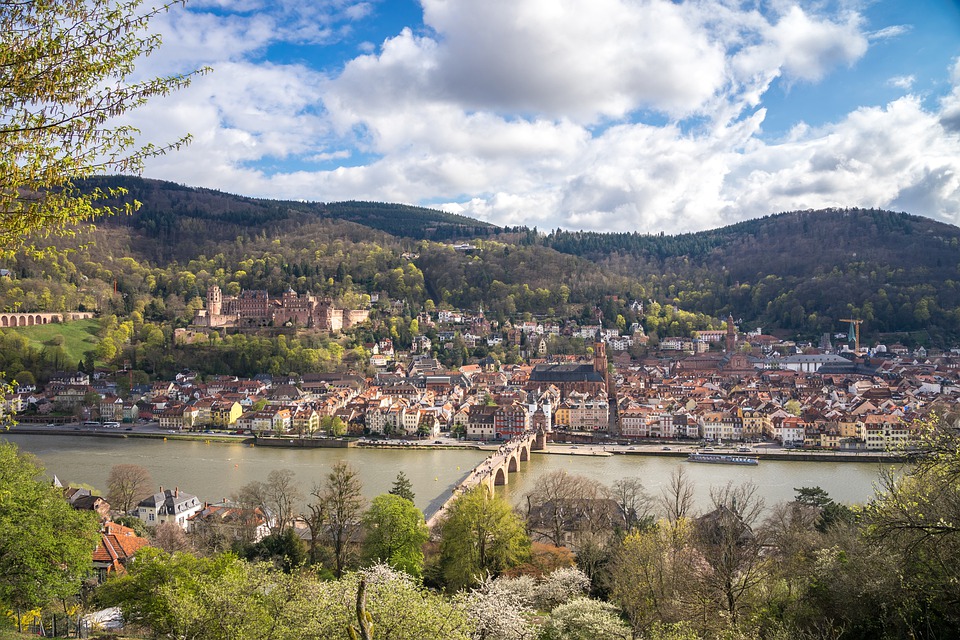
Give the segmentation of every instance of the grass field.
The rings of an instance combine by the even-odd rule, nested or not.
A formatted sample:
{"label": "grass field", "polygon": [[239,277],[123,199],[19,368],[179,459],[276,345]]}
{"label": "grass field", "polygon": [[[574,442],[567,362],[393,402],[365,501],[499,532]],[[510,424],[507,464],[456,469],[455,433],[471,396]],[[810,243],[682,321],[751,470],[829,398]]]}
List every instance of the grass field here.
{"label": "grass field", "polygon": [[76,363],[82,360],[85,352],[96,348],[98,343],[97,332],[99,327],[97,319],[88,319],[86,320],[78,320],[60,324],[52,324],[13,328],[9,329],[23,335],[29,339],[33,347],[41,349],[56,336],[63,336],[64,342],[63,347],[69,362]]}

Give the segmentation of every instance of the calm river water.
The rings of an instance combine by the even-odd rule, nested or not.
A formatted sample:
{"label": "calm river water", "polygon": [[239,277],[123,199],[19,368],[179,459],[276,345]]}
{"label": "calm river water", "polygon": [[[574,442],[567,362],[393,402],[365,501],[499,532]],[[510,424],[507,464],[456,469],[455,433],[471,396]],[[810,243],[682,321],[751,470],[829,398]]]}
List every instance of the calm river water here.
{"label": "calm river water", "polygon": [[[286,449],[189,441],[5,434],[1,436],[40,458],[49,476],[55,474],[64,482],[88,483],[104,493],[110,466],[120,463],[138,464],[148,469],[157,485],[179,488],[210,502],[229,496],[249,481],[264,480],[273,469],[291,469],[305,494],[317,483],[321,483],[334,464],[343,459],[359,470],[367,499],[388,491],[400,470],[411,479],[418,507],[430,516],[472,468],[487,456],[486,452],[470,449]],[[683,466],[695,483],[697,504],[701,508],[708,506],[710,486],[753,481],[768,505],[792,499],[797,486],[822,486],[835,500],[849,504],[870,500],[880,467],[877,463],[783,462],[763,460],[758,467],[692,464],[681,458],[627,455],[604,457],[534,454],[530,462],[523,463],[519,473],[511,474],[503,493],[516,504],[540,476],[564,468],[568,473],[588,476],[610,486],[621,477],[639,477],[648,491],[657,496],[677,466]]]}

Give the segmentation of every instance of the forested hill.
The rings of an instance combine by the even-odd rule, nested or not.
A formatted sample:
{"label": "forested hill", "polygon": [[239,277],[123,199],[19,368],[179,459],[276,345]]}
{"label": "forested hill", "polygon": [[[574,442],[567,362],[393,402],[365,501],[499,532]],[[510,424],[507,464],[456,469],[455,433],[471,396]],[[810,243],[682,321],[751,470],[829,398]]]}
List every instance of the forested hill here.
{"label": "forested hill", "polygon": [[526,234],[523,241],[541,244],[565,253],[584,257],[626,276],[648,283],[654,299],[674,301],[680,308],[723,316],[728,312],[750,324],[793,332],[833,332],[842,328],[839,317],[863,317],[870,334],[902,331],[919,332],[940,342],[946,335],[957,337],[960,326],[960,228],[915,215],[878,210],[832,209],[776,214],[714,230],[679,235],[627,234],[555,231],[546,235]]}
{"label": "forested hill", "polygon": [[218,239],[229,240],[254,232],[277,229],[291,222],[308,222],[317,218],[355,223],[399,237],[438,240],[483,236],[499,231],[493,225],[466,217],[433,209],[399,204],[354,201],[327,203],[254,199],[207,189],[189,187],[168,182],[131,177],[113,177],[92,178],[83,184],[90,187],[124,187],[128,192],[126,199],[139,201],[142,206],[134,217],[119,222],[133,225],[148,235],[176,241],[185,240],[182,236],[201,230],[208,238],[211,233]]}
{"label": "forested hill", "polygon": [[[608,324],[620,316],[632,320],[623,303],[640,299],[648,305],[641,319],[648,331],[663,335],[705,328],[732,313],[746,330],[762,326],[765,332],[810,339],[845,329],[841,318],[862,318],[865,338],[948,345],[960,338],[960,229],[922,217],[878,210],[840,209],[777,214],[709,231],[679,235],[598,233],[558,231],[544,234],[525,228],[506,229],[428,209],[380,203],[348,202],[330,204],[259,200],[150,180],[112,178],[144,205],[137,214],[103,220],[98,241],[102,257],[106,247],[161,267],[175,261],[184,266],[200,256],[220,256],[228,273],[244,272],[234,286],[282,291],[288,287],[328,294],[382,290],[407,300],[412,309],[427,300],[470,308],[480,305],[505,317],[518,311],[548,316],[572,313],[589,319],[599,304]],[[462,253],[429,241],[483,237],[485,251]],[[412,261],[421,274],[401,286],[383,275],[405,266]],[[188,300],[204,291],[205,281],[176,294]],[[25,278],[33,269],[20,267]]]}
{"label": "forested hill", "polygon": [[767,216],[708,231],[673,235],[655,234],[575,232],[558,230],[540,238],[541,244],[563,252],[602,262],[612,256],[630,257],[637,265],[666,264],[678,258],[703,266],[727,269],[736,279],[748,279],[773,273],[780,275],[805,275],[841,264],[866,261],[918,266],[949,276],[954,270],[960,228],[918,216],[879,210],[849,209],[829,209],[818,211],[800,211]]}

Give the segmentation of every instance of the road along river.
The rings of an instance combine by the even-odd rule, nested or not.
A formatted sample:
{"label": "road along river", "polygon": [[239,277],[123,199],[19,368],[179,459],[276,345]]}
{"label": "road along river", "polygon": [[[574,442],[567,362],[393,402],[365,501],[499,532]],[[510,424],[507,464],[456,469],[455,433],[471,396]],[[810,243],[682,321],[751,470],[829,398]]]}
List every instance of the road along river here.
{"label": "road along river", "polygon": [[[229,496],[254,479],[264,481],[273,469],[290,469],[306,495],[316,483],[322,483],[334,464],[344,459],[357,469],[363,482],[365,496],[370,499],[389,490],[400,470],[411,480],[418,507],[429,517],[476,465],[483,461],[490,452],[466,448],[409,448],[292,449],[250,446],[237,443],[206,443],[201,440],[160,440],[156,439],[4,434],[0,437],[39,457],[49,476],[56,474],[62,482],[85,483],[104,493],[111,465],[122,463],[137,464],[149,469],[157,486],[176,487],[211,502]],[[540,476],[559,470],[596,479],[609,486],[622,477],[640,477],[648,492],[657,496],[677,467],[683,467],[695,484],[697,506],[702,509],[708,507],[710,487],[751,481],[756,483],[768,506],[794,498],[794,487],[821,486],[838,502],[855,503],[870,500],[881,465],[877,463],[849,462],[807,462],[764,460],[756,467],[692,464],[681,457],[626,455],[599,456],[534,453],[530,461],[521,464],[519,473],[510,473],[508,486],[499,488],[513,502],[518,504]]]}

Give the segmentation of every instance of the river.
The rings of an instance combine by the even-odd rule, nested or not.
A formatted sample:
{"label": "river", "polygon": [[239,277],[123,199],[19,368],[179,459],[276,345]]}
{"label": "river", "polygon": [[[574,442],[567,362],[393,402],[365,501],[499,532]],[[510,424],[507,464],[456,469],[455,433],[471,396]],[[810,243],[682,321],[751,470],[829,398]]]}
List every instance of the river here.
{"label": "river", "polygon": [[[474,466],[484,459],[488,453],[472,449],[290,449],[184,440],[5,434],[1,436],[38,457],[50,477],[55,473],[63,483],[72,482],[88,484],[104,493],[111,465],[128,462],[148,468],[157,486],[176,487],[211,502],[231,495],[248,482],[265,479],[273,469],[291,469],[304,494],[323,479],[337,461],[346,460],[359,472],[367,499],[388,491],[400,470],[411,480],[418,507],[430,516]],[[521,464],[520,472],[509,475],[509,485],[500,489],[513,502],[518,504],[540,476],[561,469],[611,485],[619,478],[639,477],[650,494],[658,495],[678,466],[682,466],[694,483],[696,504],[702,510],[709,505],[709,488],[729,483],[754,482],[768,505],[793,499],[795,487],[820,486],[837,501],[849,504],[870,500],[880,467],[878,463],[763,461],[756,467],[692,464],[678,457],[623,455],[604,457],[534,454],[529,462]]]}

